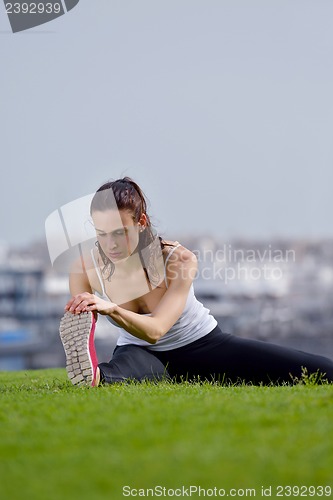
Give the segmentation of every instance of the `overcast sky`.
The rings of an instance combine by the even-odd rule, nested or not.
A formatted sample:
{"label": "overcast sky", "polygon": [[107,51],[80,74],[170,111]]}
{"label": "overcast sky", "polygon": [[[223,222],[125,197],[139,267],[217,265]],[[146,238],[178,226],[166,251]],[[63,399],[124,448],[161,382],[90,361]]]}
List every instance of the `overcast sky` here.
{"label": "overcast sky", "polygon": [[236,235],[269,238],[275,236],[333,237],[333,0],[81,0],[73,10],[52,22],[25,32],[12,34],[3,3],[0,7],[1,112],[0,116],[1,164],[0,202],[1,241],[22,244],[44,236],[44,221],[50,213],[64,204],[92,192],[108,179],[129,175],[141,185],[150,201],[153,220],[161,231],[170,237],[204,232],[226,239]]}

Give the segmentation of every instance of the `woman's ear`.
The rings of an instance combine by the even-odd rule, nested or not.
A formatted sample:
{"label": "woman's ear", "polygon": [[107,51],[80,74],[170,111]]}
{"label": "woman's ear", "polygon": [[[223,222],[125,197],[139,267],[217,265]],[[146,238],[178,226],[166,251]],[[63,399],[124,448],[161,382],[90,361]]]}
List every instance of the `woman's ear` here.
{"label": "woman's ear", "polygon": [[145,213],[141,214],[141,216],[139,220],[139,225],[141,226],[140,230],[142,230],[146,228],[147,224],[147,218],[145,214],[143,214]]}

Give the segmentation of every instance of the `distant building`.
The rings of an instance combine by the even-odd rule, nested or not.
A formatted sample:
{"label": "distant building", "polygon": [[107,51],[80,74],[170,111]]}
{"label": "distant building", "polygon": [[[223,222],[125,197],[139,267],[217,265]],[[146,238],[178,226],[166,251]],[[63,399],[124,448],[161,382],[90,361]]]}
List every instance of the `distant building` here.
{"label": "distant building", "polygon": [[[182,243],[196,253],[199,261],[199,269],[194,285],[197,296],[218,320],[222,330],[242,336],[268,340],[321,354],[333,356],[333,241],[326,240],[317,242],[276,240],[272,242],[241,240],[221,243],[210,236],[181,238]],[[0,370],[9,370],[65,366],[65,357],[58,333],[59,323],[69,296],[68,276],[55,273],[50,264],[45,243],[34,243],[24,249],[12,249],[0,244]],[[110,324],[104,317],[99,316],[96,332],[96,348],[100,361],[109,361],[118,335],[118,329]],[[275,259],[272,250],[280,249],[282,253],[294,249],[294,258]]]}

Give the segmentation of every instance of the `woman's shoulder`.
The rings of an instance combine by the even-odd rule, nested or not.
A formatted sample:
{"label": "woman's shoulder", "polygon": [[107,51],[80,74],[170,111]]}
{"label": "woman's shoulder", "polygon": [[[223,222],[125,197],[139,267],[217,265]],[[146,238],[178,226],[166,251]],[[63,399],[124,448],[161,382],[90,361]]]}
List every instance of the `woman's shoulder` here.
{"label": "woman's shoulder", "polygon": [[177,241],[171,240],[167,240],[161,239],[162,246],[162,250],[165,257],[170,263],[173,262],[173,263],[180,262],[178,263],[191,262],[196,262],[196,257],[194,253],[190,250]]}
{"label": "woman's shoulder", "polygon": [[177,241],[172,240],[168,240],[161,238],[160,237],[160,241],[163,249],[166,247],[175,247],[180,245],[181,244]]}
{"label": "woman's shoulder", "polygon": [[192,283],[197,271],[197,267],[198,265],[196,255],[190,250],[177,241],[165,241],[169,244],[164,247],[163,253],[165,264],[165,271],[169,286],[173,282],[185,282]]}

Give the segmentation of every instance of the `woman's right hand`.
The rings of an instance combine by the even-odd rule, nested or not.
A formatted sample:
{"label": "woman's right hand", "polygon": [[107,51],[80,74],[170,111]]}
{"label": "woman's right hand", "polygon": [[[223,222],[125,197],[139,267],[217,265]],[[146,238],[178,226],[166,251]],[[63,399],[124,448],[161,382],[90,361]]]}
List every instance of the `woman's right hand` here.
{"label": "woman's right hand", "polygon": [[65,307],[65,310],[74,314],[79,314],[83,312],[90,311],[95,313],[95,314],[99,313],[104,315],[108,315],[112,313],[116,307],[116,304],[98,297],[95,295],[88,292],[84,292],[76,295],[71,298],[67,303]]}

